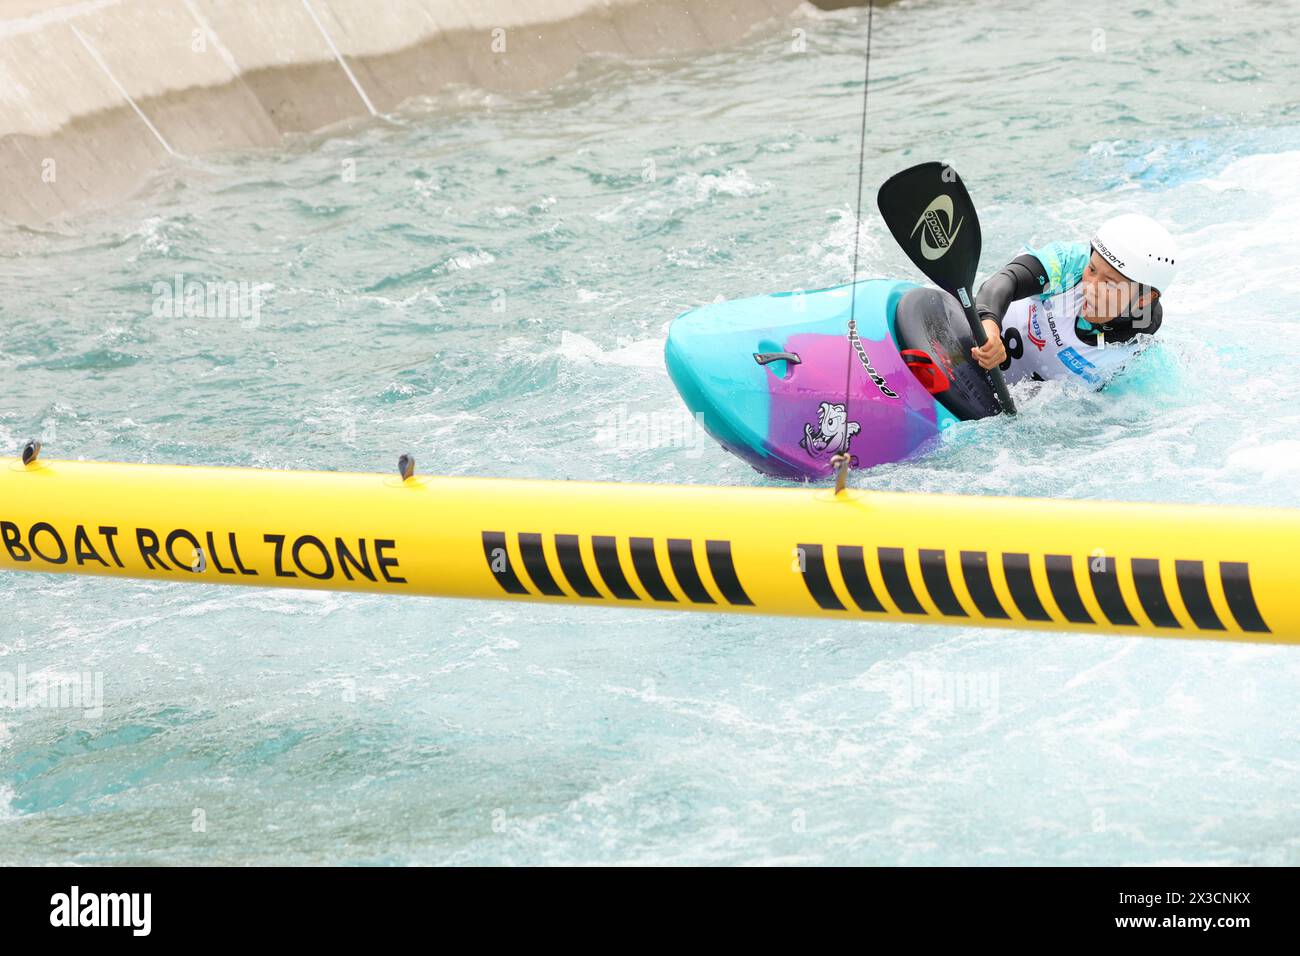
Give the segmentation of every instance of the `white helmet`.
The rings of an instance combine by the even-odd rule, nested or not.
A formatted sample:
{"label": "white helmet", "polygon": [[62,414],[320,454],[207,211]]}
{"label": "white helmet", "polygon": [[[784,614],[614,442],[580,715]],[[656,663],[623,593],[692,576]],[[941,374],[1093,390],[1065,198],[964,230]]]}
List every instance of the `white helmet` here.
{"label": "white helmet", "polygon": [[1102,224],[1091,240],[1092,248],[1114,268],[1128,279],[1164,292],[1175,276],[1176,245],[1168,231],[1153,219],[1141,214],[1124,214],[1109,219]]}

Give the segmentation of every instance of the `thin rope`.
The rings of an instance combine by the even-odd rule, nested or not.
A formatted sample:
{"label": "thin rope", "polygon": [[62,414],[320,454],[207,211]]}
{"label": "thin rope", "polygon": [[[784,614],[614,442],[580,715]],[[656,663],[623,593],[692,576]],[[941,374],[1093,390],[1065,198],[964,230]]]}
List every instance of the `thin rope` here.
{"label": "thin rope", "polygon": [[143,122],[166,152],[173,157],[182,158],[172,147],[134,99],[113,73],[106,62],[97,50],[75,25],[69,24],[71,31],[94,60],[98,66]]}
{"label": "thin rope", "polygon": [[[845,408],[846,431],[850,418],[851,381],[857,342],[856,311],[856,288],[858,280],[863,189],[865,170],[865,142],[866,138],[869,77],[874,0],[870,0],[868,8],[867,39],[864,68],[864,82],[861,121],[859,168],[855,219],[855,228],[850,319],[848,324],[849,340],[848,358],[846,363]],[[840,455],[831,460],[833,464],[841,458],[837,466],[836,494],[844,490],[850,460],[847,437],[846,444]]]}
{"label": "thin rope", "polygon": [[332,37],[316,13],[308,0],[302,0],[302,4],[320,32],[334,56],[372,117],[378,117],[379,114],[357,78],[336,45]]}

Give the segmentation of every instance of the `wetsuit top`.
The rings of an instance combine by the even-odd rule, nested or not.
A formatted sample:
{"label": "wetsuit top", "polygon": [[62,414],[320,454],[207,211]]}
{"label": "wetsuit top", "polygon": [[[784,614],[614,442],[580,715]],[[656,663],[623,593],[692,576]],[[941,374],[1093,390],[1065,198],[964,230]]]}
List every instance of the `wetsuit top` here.
{"label": "wetsuit top", "polygon": [[1080,316],[1084,305],[1082,275],[1092,253],[1089,242],[1054,242],[1035,250],[1028,250],[982,284],[975,300],[980,317],[994,320],[1001,330],[1008,358],[1001,365],[1008,383],[1028,379],[1075,379],[1099,389],[1148,343],[1161,323],[1161,307],[1157,298],[1143,314],[1122,317],[1104,325],[1094,325]]}

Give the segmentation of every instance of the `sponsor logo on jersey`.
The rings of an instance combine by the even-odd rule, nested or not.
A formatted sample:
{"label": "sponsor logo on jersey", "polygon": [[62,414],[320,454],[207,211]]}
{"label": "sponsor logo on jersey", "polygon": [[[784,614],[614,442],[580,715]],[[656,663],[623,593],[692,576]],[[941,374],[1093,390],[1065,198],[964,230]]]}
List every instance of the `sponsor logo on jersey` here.
{"label": "sponsor logo on jersey", "polygon": [[1055,343],[1058,348],[1062,346],[1063,342],[1057,328],[1053,314],[1054,310],[1054,297],[1041,301],[1041,307],[1046,318]]}
{"label": "sponsor logo on jersey", "polygon": [[1092,384],[1096,384],[1102,380],[1097,371],[1097,367],[1086,359],[1073,347],[1068,347],[1063,349],[1058,353],[1058,357],[1067,369]]}
{"label": "sponsor logo on jersey", "polygon": [[1044,350],[1046,342],[1042,335],[1041,327],[1037,317],[1037,310],[1035,305],[1031,304],[1029,316],[1030,316],[1029,330],[1027,334],[1028,340],[1040,351]]}

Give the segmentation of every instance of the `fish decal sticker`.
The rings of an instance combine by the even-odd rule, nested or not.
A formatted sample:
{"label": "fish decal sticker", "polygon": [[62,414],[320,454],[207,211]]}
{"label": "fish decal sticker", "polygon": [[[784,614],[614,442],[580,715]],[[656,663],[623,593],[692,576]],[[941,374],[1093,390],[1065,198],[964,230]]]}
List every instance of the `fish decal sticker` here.
{"label": "fish decal sticker", "polygon": [[804,436],[799,443],[811,457],[818,458],[847,451],[852,437],[861,431],[860,423],[848,421],[845,404],[822,402],[819,407],[815,431],[812,423],[806,423],[804,427]]}

